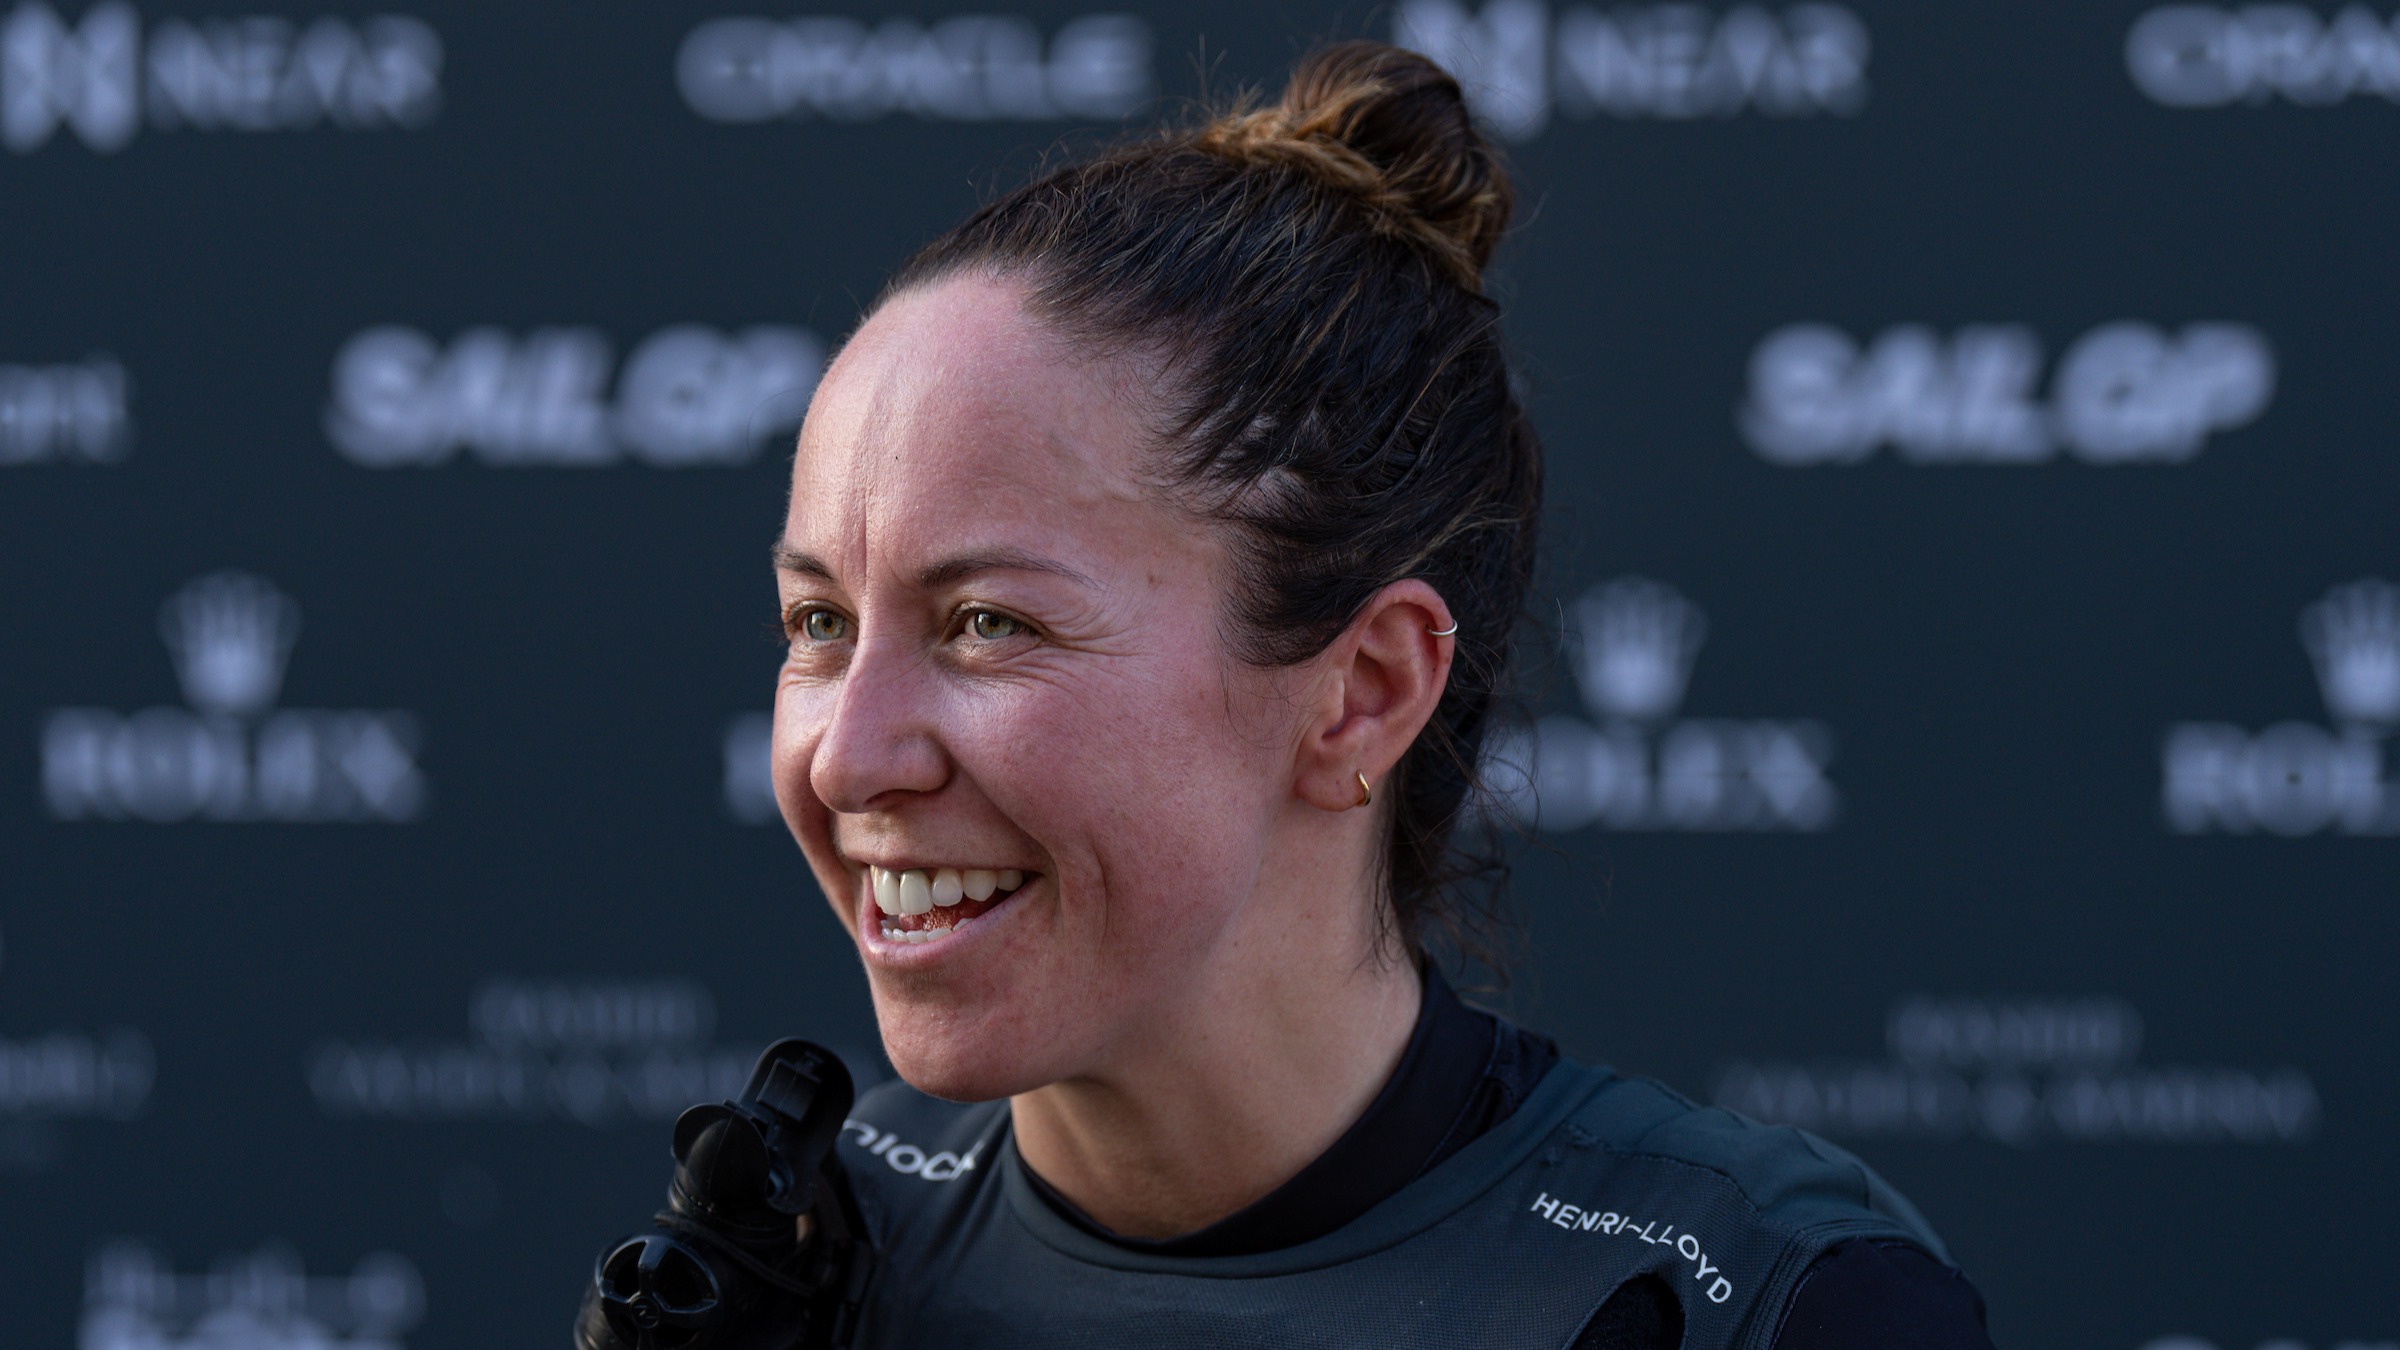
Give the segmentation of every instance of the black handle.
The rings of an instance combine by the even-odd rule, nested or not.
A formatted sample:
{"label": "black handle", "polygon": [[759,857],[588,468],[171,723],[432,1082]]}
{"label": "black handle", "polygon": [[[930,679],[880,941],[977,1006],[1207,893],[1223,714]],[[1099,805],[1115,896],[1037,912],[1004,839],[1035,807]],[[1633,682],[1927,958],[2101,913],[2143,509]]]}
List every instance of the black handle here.
{"label": "black handle", "polygon": [[[812,1350],[844,1344],[864,1283],[867,1255],[833,1148],[855,1096],[850,1074],[837,1056],[811,1042],[787,1038],[763,1053],[740,1100],[690,1108],[677,1119],[672,1137],[676,1167],[665,1210],[654,1216],[655,1231],[620,1239],[600,1255],[576,1325],[577,1350]],[[810,1237],[801,1242],[796,1220],[810,1218]]]}

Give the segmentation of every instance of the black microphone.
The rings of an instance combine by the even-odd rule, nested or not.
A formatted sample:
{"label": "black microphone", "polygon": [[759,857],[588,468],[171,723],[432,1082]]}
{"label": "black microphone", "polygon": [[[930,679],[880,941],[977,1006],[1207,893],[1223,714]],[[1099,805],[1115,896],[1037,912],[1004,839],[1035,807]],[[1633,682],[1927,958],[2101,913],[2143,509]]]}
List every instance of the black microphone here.
{"label": "black microphone", "polygon": [[[577,1350],[828,1350],[847,1344],[872,1260],[832,1147],[855,1096],[852,1078],[838,1057],[811,1042],[787,1038],[764,1052],[740,1100],[692,1107],[677,1119],[672,1137],[676,1166],[665,1210],[654,1215],[654,1231],[622,1238],[599,1256],[575,1328]],[[805,1239],[797,1222],[809,1219]]]}

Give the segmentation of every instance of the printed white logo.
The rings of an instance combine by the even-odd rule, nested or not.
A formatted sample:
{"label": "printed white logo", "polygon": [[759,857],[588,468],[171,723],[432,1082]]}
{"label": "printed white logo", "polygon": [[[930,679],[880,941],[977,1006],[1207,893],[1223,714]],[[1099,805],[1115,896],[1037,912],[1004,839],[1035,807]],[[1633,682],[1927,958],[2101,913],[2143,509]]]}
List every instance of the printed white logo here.
{"label": "printed white logo", "polygon": [[1680,706],[1691,669],[1705,635],[1706,621],[1698,608],[1668,588],[1636,577],[1594,587],[1577,603],[1581,640],[1578,677],[1587,705],[1609,717],[1647,722],[1669,716]]}
{"label": "printed white logo", "polygon": [[1692,1278],[1712,1303],[1726,1304],[1735,1288],[1706,1255],[1701,1239],[1689,1231],[1678,1232],[1676,1225],[1611,1211],[1596,1210],[1565,1203],[1542,1191],[1528,1208],[1555,1227],[1573,1232],[1594,1232],[1667,1248],[1693,1265]]}
{"label": "printed white logo", "polygon": [[1707,628],[1701,611],[1669,587],[1639,578],[1626,578],[1592,587],[1575,607],[1575,656],[1583,700],[1600,725],[1565,716],[1544,717],[1529,736],[1503,737],[1487,759],[1486,776],[1504,810],[1547,831],[1573,830],[1596,823],[1615,830],[1819,831],[1835,823],[1840,798],[1826,774],[1832,747],[1831,733],[1818,722],[1674,719]]}
{"label": "printed white logo", "polygon": [[325,430],[336,448],[353,463],[374,469],[445,464],[464,448],[491,466],[598,466],[630,458],[655,467],[730,466],[750,463],[762,446],[796,431],[823,366],[824,343],[805,329],[762,325],[733,335],[697,325],[676,325],[654,333],[634,348],[619,378],[612,403],[606,391],[613,361],[608,340],[591,328],[543,329],[519,339],[493,327],[469,330],[445,348],[420,331],[394,326],[372,328],[351,337],[336,357]]}
{"label": "printed white logo", "polygon": [[207,1274],[180,1274],[146,1244],[119,1240],[103,1247],[88,1261],[78,1350],[403,1350],[402,1336],[420,1323],[425,1311],[425,1285],[414,1263],[389,1251],[367,1254],[347,1276],[309,1276],[294,1250],[282,1243],[219,1258]]}
{"label": "printed white logo", "polygon": [[[2196,1336],[2161,1336],[2156,1340],[2151,1340],[2140,1350],[2219,1350],[2215,1340],[2202,1340]],[[2400,1340],[2334,1340],[2326,1346],[2326,1350],[2400,1350]],[[2309,1343],[2286,1336],[2274,1336],[2258,1343],[2258,1350],[2309,1350]]]}
{"label": "printed white logo", "polygon": [[446,1046],[335,1040],[319,1048],[308,1069],[308,1084],[321,1112],[329,1116],[422,1120],[561,1120],[589,1127],[671,1119],[693,1103],[739,1097],[762,1044],[724,1048],[712,1044],[717,1009],[707,989],[684,980],[572,982],[495,978],[477,990],[469,1003],[470,1041]]}
{"label": "printed white logo", "polygon": [[896,1133],[882,1131],[870,1123],[846,1118],[841,1129],[856,1134],[859,1147],[897,1172],[937,1182],[950,1181],[976,1168],[981,1145],[961,1155],[945,1150],[929,1154],[916,1145],[900,1142]]}
{"label": "printed white logo", "polygon": [[742,713],[729,720],[722,742],[723,762],[722,793],[728,813],[745,824],[779,823],[782,819],[774,790],[771,768],[772,718],[765,713]]}
{"label": "printed white logo", "polygon": [[2168,728],[2164,749],[2163,811],[2170,830],[2181,833],[2269,833],[2296,837],[2330,830],[2349,835],[2400,835],[2400,784],[2388,772],[2386,745],[2400,717],[2400,586],[2372,578],[2337,587],[2303,611],[2299,627],[2334,727],[2287,720],[2256,733],[2225,723],[2183,723]]}
{"label": "printed white logo", "polygon": [[288,656],[299,635],[299,606],[266,581],[236,571],[207,576],[188,585],[161,608],[161,631],[175,661],[188,704],[209,713],[252,715],[271,705],[278,694]]}
{"label": "printed white logo", "polygon": [[126,373],[112,358],[95,357],[79,365],[38,366],[0,365],[0,465],[24,465],[56,460],[76,460],[99,465],[123,460],[130,442]]}
{"label": "printed white logo", "polygon": [[156,1059],[150,1040],[138,1031],[120,1028],[101,1038],[64,1030],[24,1037],[0,1037],[0,1171],[39,1172],[55,1164],[64,1151],[59,1122],[67,1119],[134,1120],[144,1112],[155,1079]]}
{"label": "printed white logo", "polygon": [[1061,25],[1046,45],[1032,21],[1014,16],[965,16],[926,25],[900,17],[874,24],[846,17],[814,16],[785,21],[727,17],[702,23],[686,37],[677,59],[677,78],[684,98],[695,113],[713,122],[748,123],[813,115],[839,121],[864,121],[903,111],[927,119],[968,121],[1125,117],[1149,97],[1152,89],[1152,34],[1146,22],[1128,15],[1091,15]]}
{"label": "printed white logo", "polygon": [[1835,1137],[1914,1138],[1980,1138],[2017,1146],[2056,1141],[2300,1143],[2312,1137],[2320,1122],[2320,1097],[2306,1072],[2288,1067],[2267,1072],[2211,1067],[2150,1068],[2134,1063],[2143,1041],[2143,1019],[2126,1001],[2110,998],[1997,1000],[1914,996],[1896,1003],[1886,1023],[1887,1061],[1732,1062],[1718,1074],[1714,1103],[1760,1120],[1797,1126]]}
{"label": "printed white logo", "polygon": [[124,148],[141,126],[145,109],[152,128],[290,132],[326,124],[345,129],[425,126],[439,112],[442,47],[436,31],[416,18],[387,15],[357,21],[324,16],[302,26],[274,17],[157,21],[145,44],[137,12],[122,0],[107,0],[70,27],[48,3],[21,3],[0,22],[0,143],[20,154],[41,148],[62,126],[103,154]]}
{"label": "printed white logo", "polygon": [[43,1118],[84,1117],[129,1121],[144,1112],[155,1078],[155,1054],[149,1039],[135,1030],[118,1030],[101,1038],[67,1031],[22,1038],[0,1038],[0,1117]]}
{"label": "printed white logo", "polygon": [[2219,107],[2239,102],[2258,105],[2278,97],[2301,106],[2324,106],[2365,94],[2400,102],[2400,17],[2386,22],[2361,4],[2346,5],[2329,20],[2297,4],[2239,6],[2168,5],[2143,13],[2128,32],[2124,57],[2134,85],[2155,102],[2173,108]]}
{"label": "printed white logo", "polygon": [[164,604],[160,626],[180,676],[189,708],[153,707],[129,715],[100,708],[62,708],[47,715],[41,738],[44,793],[51,815],[58,820],[133,819],[151,821],[407,822],[420,812],[425,788],[416,763],[417,723],[407,712],[274,709],[287,660],[299,633],[299,607],[268,581],[235,571],[197,579]]}
{"label": "printed white logo", "polygon": [[2301,622],[2302,639],[2315,664],[2325,702],[2336,720],[2385,726],[2400,722],[2400,586],[2371,579],[2337,587],[2304,611]]}
{"label": "printed white logo", "polygon": [[1889,328],[1864,347],[1840,330],[1817,324],[1792,324],[1767,336],[1751,360],[1748,397],[1737,418],[1745,438],[1760,457],[1781,465],[1852,464],[1887,444],[1911,464],[2028,463],[2052,460],[2062,447],[2088,463],[2175,463],[2195,456],[2209,435],[2243,426],[2265,412],[2277,375],[2271,350],[2258,330],[2235,323],[2196,323],[2171,334],[2149,324],[2121,321],[2088,332],[2065,350],[2045,403],[2036,391],[2043,365],[2041,344],[2029,328],[2011,325],[1970,326],[1948,340],[1921,324]]}
{"label": "printed white logo", "polygon": [[1506,139],[1527,140],[1545,129],[1554,111],[1569,118],[1669,119],[1722,118],[1752,110],[1770,117],[1855,114],[1865,106],[1869,33],[1854,11],[1836,4],[1802,3],[1777,12],[1742,4],[1720,14],[1695,4],[1562,8],[1554,18],[1543,0],[1491,0],[1477,13],[1459,0],[1402,0],[1394,14],[1394,43],[1430,56],[1458,78],[1484,123]]}

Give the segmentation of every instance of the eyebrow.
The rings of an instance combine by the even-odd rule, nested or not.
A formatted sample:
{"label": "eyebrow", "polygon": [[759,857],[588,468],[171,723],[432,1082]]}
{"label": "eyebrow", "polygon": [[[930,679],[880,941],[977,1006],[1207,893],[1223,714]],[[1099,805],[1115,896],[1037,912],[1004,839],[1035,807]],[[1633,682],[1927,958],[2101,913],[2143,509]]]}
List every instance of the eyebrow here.
{"label": "eyebrow", "polygon": [[[970,576],[993,571],[1021,571],[1057,576],[1087,586],[1096,585],[1089,577],[1066,564],[1017,549],[1003,548],[951,557],[927,565],[916,574],[919,587],[930,589],[955,582]],[[822,560],[779,538],[771,549],[777,569],[829,581],[834,580],[830,569]]]}
{"label": "eyebrow", "polygon": [[829,568],[815,556],[797,548],[787,541],[778,537],[771,550],[775,568],[779,571],[799,574],[830,581],[832,576]]}

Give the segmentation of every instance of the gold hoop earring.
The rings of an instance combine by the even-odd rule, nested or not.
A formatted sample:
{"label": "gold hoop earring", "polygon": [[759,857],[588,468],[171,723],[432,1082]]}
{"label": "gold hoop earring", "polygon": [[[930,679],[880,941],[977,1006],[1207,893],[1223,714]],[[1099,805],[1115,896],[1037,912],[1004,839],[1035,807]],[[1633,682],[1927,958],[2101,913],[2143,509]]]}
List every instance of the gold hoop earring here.
{"label": "gold hoop earring", "polygon": [[1357,775],[1357,779],[1359,786],[1359,797],[1356,805],[1360,807],[1370,806],[1372,802],[1372,789],[1361,770]]}
{"label": "gold hoop earring", "polygon": [[1459,622],[1454,618],[1452,623],[1446,628],[1438,629],[1428,628],[1429,635],[1439,637],[1446,637],[1455,636],[1459,630]]}

